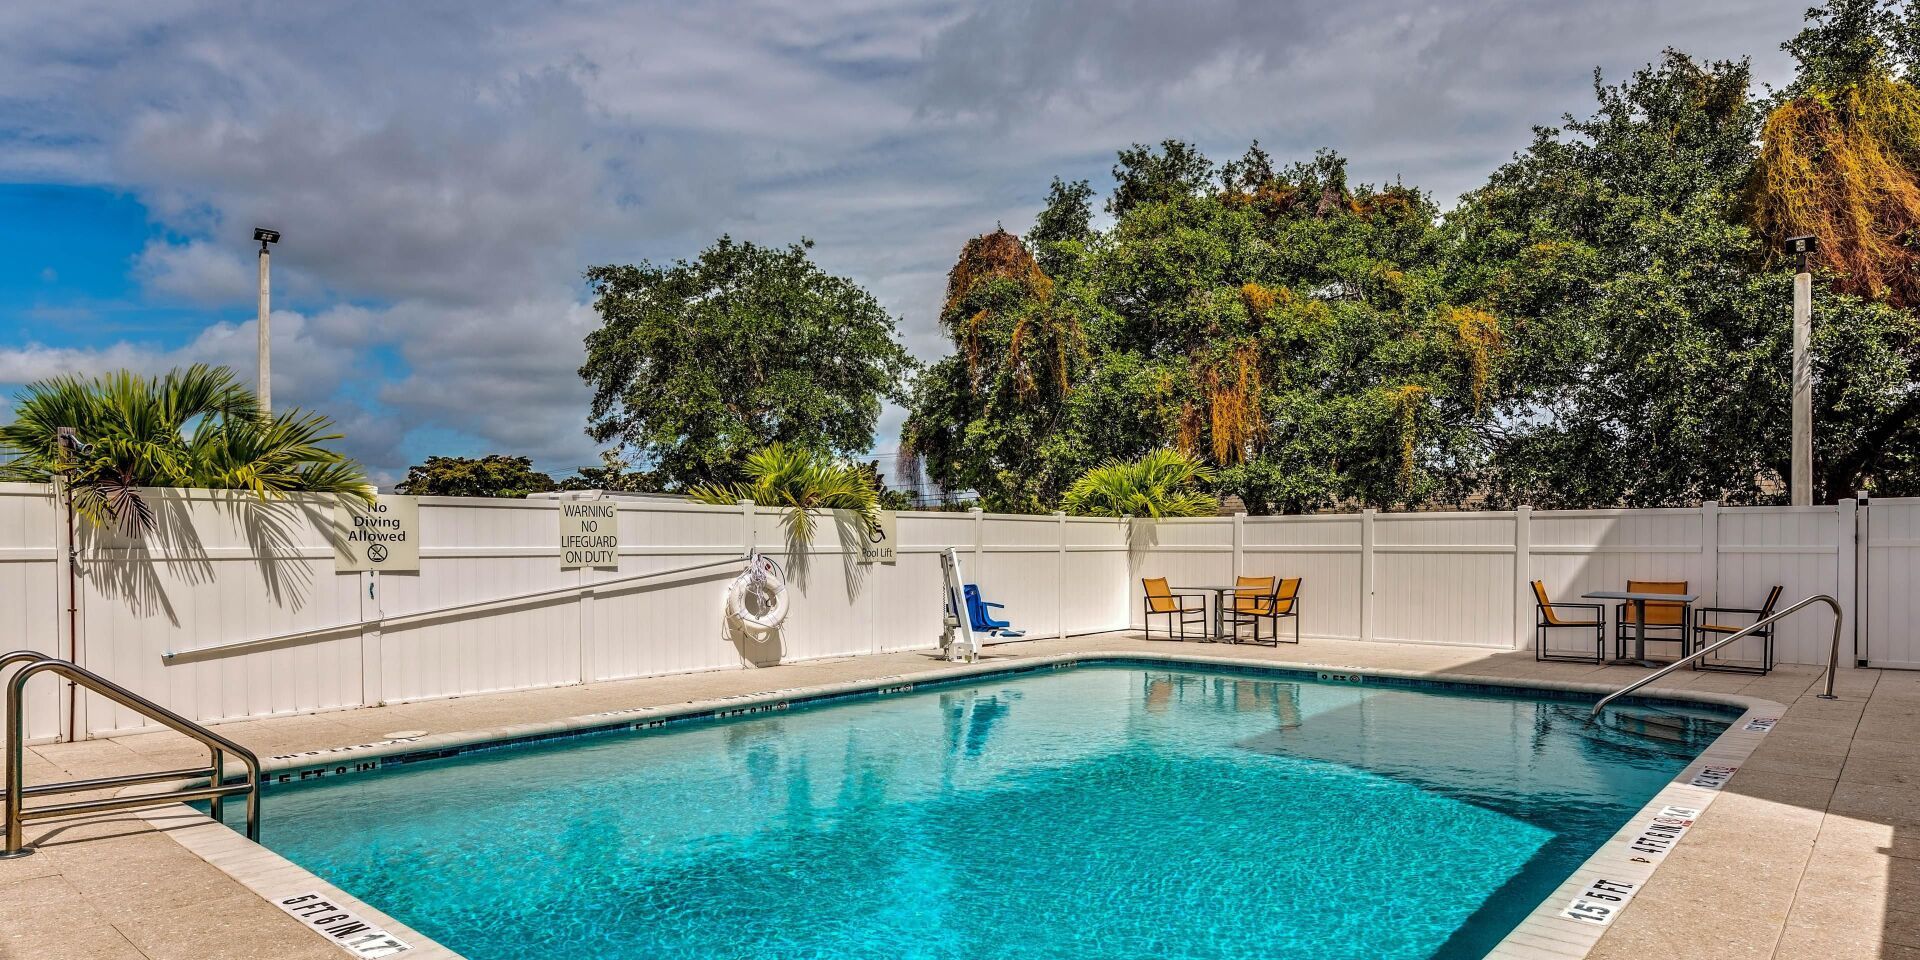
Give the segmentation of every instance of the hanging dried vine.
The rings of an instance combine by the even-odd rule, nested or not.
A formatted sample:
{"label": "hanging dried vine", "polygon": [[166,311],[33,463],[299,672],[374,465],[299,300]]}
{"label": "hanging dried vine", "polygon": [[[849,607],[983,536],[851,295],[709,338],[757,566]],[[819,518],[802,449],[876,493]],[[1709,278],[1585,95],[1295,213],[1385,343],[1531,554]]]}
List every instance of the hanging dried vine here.
{"label": "hanging dried vine", "polygon": [[1229,467],[1246,459],[1265,436],[1265,422],[1261,409],[1264,392],[1258,344],[1247,342],[1235,346],[1217,360],[1193,360],[1197,396],[1184,402],[1177,430],[1177,449],[1198,456],[1203,436],[1216,464]]}
{"label": "hanging dried vine", "polygon": [[1398,479],[1403,488],[1411,486],[1414,472],[1417,441],[1417,416],[1430,394],[1429,389],[1413,384],[1405,384],[1395,387],[1385,388],[1386,398],[1399,423],[1401,453]]}
{"label": "hanging dried vine", "polygon": [[991,289],[997,282],[1006,281],[1013,283],[1019,300],[1043,302],[1050,299],[1053,285],[1019,238],[1002,229],[970,239],[949,274],[947,292],[941,318],[966,352],[968,372],[978,384],[982,369],[983,345],[988,339],[988,329],[996,319],[1019,305]]}
{"label": "hanging dried vine", "polygon": [[1762,131],[1763,145],[1754,175],[1754,222],[1759,231],[1776,241],[1805,233],[1818,238],[1818,263],[1836,272],[1836,288],[1842,292],[1886,299],[1897,306],[1920,306],[1920,248],[1916,248],[1916,227],[1920,227],[1920,90],[1885,76],[1873,76],[1838,91],[1820,91],[1788,101],[1768,116]]}
{"label": "hanging dried vine", "polygon": [[1506,348],[1504,334],[1498,318],[1482,309],[1454,307],[1444,311],[1443,319],[1454,331],[1459,347],[1466,355],[1469,368],[1469,387],[1474,414],[1480,414],[1498,360],[1504,355]]}

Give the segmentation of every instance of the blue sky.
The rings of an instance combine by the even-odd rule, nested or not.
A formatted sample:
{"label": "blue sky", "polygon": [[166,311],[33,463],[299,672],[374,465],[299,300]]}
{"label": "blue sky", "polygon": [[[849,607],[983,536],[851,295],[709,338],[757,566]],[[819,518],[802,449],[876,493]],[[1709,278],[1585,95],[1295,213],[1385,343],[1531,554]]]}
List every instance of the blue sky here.
{"label": "blue sky", "polygon": [[210,319],[244,320],[241,309],[214,311],[146,299],[133,271],[140,254],[150,239],[165,240],[168,235],[134,196],[111,187],[47,183],[0,184],[0,223],[9,227],[0,234],[0,328],[51,346],[89,346],[107,338],[126,337],[174,346],[191,339]]}
{"label": "blue sky", "polygon": [[[869,287],[899,320],[904,342],[925,360],[946,350],[933,324],[947,269],[966,238],[1002,225],[1023,232],[1055,175],[1107,185],[1116,149],[1180,136],[1224,159],[1256,139],[1283,160],[1337,148],[1360,180],[1406,179],[1447,203],[1527,142],[1531,126],[1590,107],[1593,68],[1617,79],[1671,45],[1712,59],[1751,55],[1760,80],[1781,83],[1790,67],[1777,45],[1797,30],[1803,5],[1767,0],[1406,2],[1402,0],[1219,0],[1165,5],[1131,0],[819,0],[805,4],[351,2],[305,5],[157,0],[25,0],[0,8],[0,394],[45,375],[211,361],[253,376],[253,225],[275,225],[287,236],[275,253],[275,399],[330,413],[350,436],[345,445],[386,482],[428,454],[524,453],[556,471],[597,460],[583,431],[587,394],[575,374],[593,317],[578,276],[588,264],[691,256],[722,232],[768,244],[813,237],[820,263]],[[900,411],[888,410],[874,447],[895,447]]]}

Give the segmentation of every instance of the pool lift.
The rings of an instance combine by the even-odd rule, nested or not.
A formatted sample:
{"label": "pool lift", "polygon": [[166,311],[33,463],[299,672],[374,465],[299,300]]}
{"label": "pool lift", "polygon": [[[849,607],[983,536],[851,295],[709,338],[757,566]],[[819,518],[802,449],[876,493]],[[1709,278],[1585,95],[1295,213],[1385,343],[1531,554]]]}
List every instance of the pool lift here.
{"label": "pool lift", "polygon": [[942,649],[947,660],[957,662],[972,662],[978,659],[982,646],[1028,639],[1024,630],[1011,629],[1009,622],[992,620],[987,609],[1001,605],[987,603],[980,596],[978,587],[965,581],[957,549],[949,546],[940,554],[943,578],[944,600]]}
{"label": "pool lift", "polygon": [[944,629],[941,646],[949,662],[973,662],[978,659],[981,647],[980,639],[973,630],[964,591],[964,580],[957,548],[949,547],[940,553],[945,597],[943,616]]}

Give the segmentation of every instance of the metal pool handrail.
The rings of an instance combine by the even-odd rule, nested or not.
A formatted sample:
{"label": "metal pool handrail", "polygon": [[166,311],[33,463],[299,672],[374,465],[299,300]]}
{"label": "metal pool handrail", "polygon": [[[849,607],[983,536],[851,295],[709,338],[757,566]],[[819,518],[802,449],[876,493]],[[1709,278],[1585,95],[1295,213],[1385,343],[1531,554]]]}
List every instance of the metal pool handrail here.
{"label": "metal pool handrail", "polygon": [[[34,850],[24,844],[24,822],[74,814],[140,808],[196,800],[208,800],[213,818],[220,819],[224,797],[242,794],[246,797],[246,836],[259,840],[260,762],[254,753],[234,741],[80,666],[33,651],[20,651],[0,656],[0,668],[15,662],[27,663],[7,682],[5,765],[5,838],[0,860],[28,856]],[[205,745],[210,751],[210,761],[205,767],[25,786],[23,695],[27,681],[39,673],[52,673],[65,678],[121,706],[141,714]],[[159,793],[71,802],[25,809],[24,802],[28,798],[183,779],[208,779],[207,786],[175,789]],[[225,756],[235,755],[247,769],[246,782],[228,785],[224,777]]]}
{"label": "metal pool handrail", "polygon": [[1826,689],[1818,698],[1832,700],[1837,698],[1834,693],[1843,614],[1837,600],[1828,595],[1817,595],[1797,602],[1780,611],[1653,672],[1602,698],[1593,708],[1589,719],[1595,718],[1611,703],[1682,667],[1780,620],[1816,602],[1823,602],[1831,608],[1835,617],[1832,645],[1826,675]]}

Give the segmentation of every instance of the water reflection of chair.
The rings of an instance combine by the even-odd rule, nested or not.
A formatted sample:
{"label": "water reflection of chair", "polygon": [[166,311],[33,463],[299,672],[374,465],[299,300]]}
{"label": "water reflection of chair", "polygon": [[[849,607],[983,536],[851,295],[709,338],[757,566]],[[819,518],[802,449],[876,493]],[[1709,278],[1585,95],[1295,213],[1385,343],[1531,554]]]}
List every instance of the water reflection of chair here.
{"label": "water reflection of chair", "polygon": [[1187,702],[1190,694],[1197,694],[1197,702],[1231,710],[1237,713],[1272,713],[1280,730],[1300,727],[1304,716],[1300,702],[1300,683],[1250,678],[1149,672],[1142,674],[1145,711],[1156,714],[1167,713],[1175,702]]}
{"label": "water reflection of chair", "polygon": [[1155,713],[1164,713],[1171,704],[1175,685],[1170,677],[1147,674],[1145,678],[1145,700],[1147,711]]}

